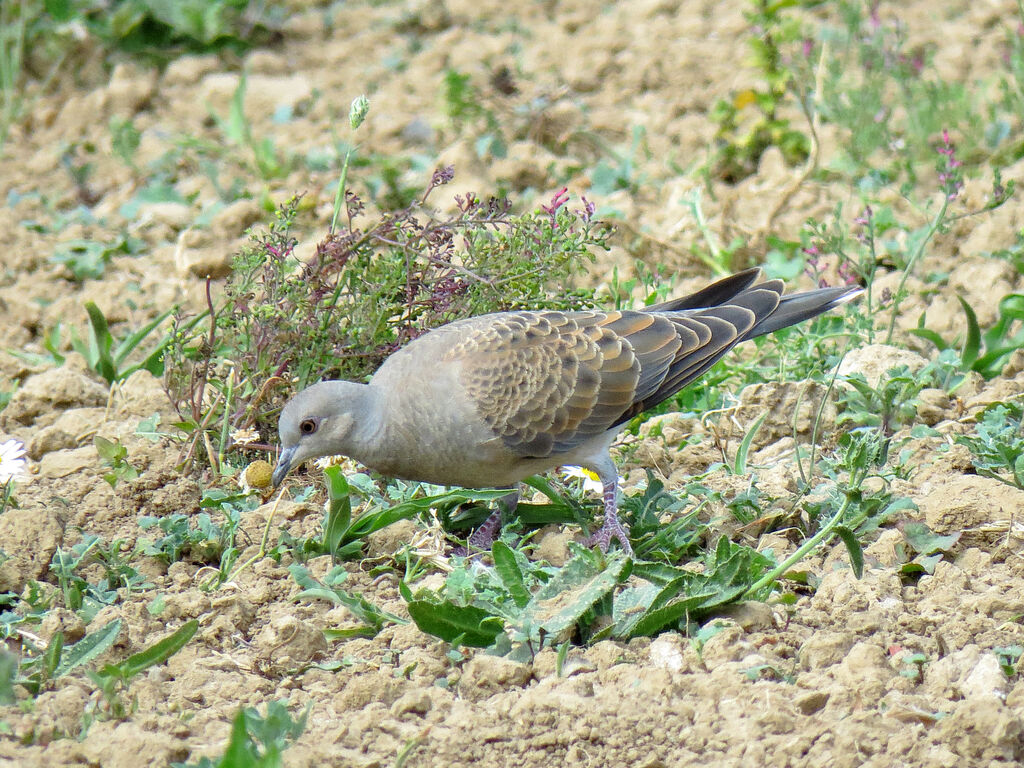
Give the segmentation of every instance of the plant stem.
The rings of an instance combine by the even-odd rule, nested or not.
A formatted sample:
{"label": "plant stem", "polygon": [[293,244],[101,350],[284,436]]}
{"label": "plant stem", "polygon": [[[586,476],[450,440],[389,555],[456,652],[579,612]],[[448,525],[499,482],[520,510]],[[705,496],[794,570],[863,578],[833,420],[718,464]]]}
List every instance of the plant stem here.
{"label": "plant stem", "polygon": [[938,212],[931,222],[926,233],[907,264],[897,288],[892,297],[892,310],[886,337],[886,344],[891,344],[894,333],[895,323],[900,303],[904,296],[904,286],[917,261],[923,253],[926,245],[938,230],[944,220],[949,203],[948,197],[944,195],[942,205]]}
{"label": "plant stem", "polygon": [[750,587],[744,594],[743,598],[752,598],[762,590],[768,587],[780,576],[786,572],[818,546],[832,538],[834,529],[839,525],[851,502],[851,497],[848,493],[839,510],[819,532],[805,542],[788,558]]}

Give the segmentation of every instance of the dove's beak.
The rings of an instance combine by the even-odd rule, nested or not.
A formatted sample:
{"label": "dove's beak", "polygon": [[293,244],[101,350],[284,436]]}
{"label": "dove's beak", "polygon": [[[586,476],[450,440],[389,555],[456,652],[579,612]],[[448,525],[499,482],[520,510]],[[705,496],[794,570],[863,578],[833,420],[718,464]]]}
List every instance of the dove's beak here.
{"label": "dove's beak", "polygon": [[291,469],[293,465],[297,446],[293,445],[282,449],[276,466],[272,474],[272,483],[274,488],[277,488]]}

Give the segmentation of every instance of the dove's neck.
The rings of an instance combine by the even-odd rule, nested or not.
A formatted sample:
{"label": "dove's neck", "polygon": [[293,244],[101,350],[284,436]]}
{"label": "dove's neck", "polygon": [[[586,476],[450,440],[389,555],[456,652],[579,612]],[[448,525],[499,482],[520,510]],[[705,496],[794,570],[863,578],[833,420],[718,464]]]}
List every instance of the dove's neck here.
{"label": "dove's neck", "polygon": [[363,384],[344,382],[351,386],[346,393],[348,404],[348,414],[353,422],[344,437],[345,449],[338,452],[365,463],[374,457],[379,450],[384,426],[385,409],[381,394],[376,388]]}

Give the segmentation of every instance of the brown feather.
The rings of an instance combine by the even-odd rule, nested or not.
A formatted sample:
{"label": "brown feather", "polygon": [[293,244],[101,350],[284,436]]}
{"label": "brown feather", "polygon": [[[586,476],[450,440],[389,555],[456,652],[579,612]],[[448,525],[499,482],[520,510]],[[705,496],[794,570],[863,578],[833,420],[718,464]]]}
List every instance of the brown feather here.
{"label": "brown feather", "polygon": [[694,295],[638,311],[520,312],[495,314],[450,324],[446,332],[459,334],[444,359],[461,363],[459,379],[481,419],[520,457],[544,457],[570,451],[591,438],[613,429],[637,414],[661,402],[705,372],[734,345],[758,330],[758,324],[768,322],[780,304],[783,282],[774,279],[752,287],[758,271],[752,270],[729,277]]}

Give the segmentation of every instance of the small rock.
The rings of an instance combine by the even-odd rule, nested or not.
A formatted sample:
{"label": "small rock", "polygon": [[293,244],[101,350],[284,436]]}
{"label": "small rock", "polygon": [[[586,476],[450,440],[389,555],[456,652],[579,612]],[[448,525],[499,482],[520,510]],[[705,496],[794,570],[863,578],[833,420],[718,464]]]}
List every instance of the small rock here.
{"label": "small rock", "polygon": [[1013,510],[1024,509],[1024,491],[1013,487],[994,479],[976,475],[961,475],[937,485],[918,502],[920,511],[924,515],[926,524],[934,533],[945,534],[956,532],[963,532],[958,548],[978,546],[984,547],[1004,537]]}
{"label": "small rock", "polygon": [[[48,425],[55,422],[60,412],[69,408],[88,406],[100,406],[106,403],[108,393],[106,387],[79,372],[63,366],[34,375],[25,380],[0,414],[0,427],[9,430],[14,427],[32,425],[38,420]],[[44,415],[49,418],[40,419]]]}
{"label": "small rock", "polygon": [[433,703],[430,695],[428,691],[424,689],[416,689],[418,690],[409,691],[399,697],[392,705],[390,711],[393,716],[399,717],[405,714],[409,714],[424,715],[431,710]]}
{"label": "small rock", "polygon": [[368,540],[367,555],[372,558],[393,556],[423,531],[422,527],[412,520],[401,520],[369,535]]}
{"label": "small rock", "polygon": [[951,399],[944,390],[935,388],[925,388],[918,394],[917,417],[928,426],[932,426],[948,418],[951,407]]}
{"label": "small rock", "polygon": [[137,216],[137,221],[141,223],[150,223],[165,226],[174,231],[179,231],[189,226],[193,220],[193,213],[191,207],[186,204],[177,202],[154,202],[140,205]]}
{"label": "small rock", "polygon": [[45,478],[58,478],[67,477],[89,469],[97,469],[99,465],[99,458],[95,447],[90,445],[77,448],[53,451],[42,456],[39,465],[39,476]]}
{"label": "small rock", "polygon": [[800,665],[805,669],[819,669],[839,663],[846,656],[856,637],[850,633],[825,631],[814,634],[804,643],[799,652]]}
{"label": "small rock", "polygon": [[773,631],[776,627],[775,616],[770,606],[762,602],[752,601],[747,601],[726,606],[717,611],[715,615],[732,620],[746,632],[761,631]]}
{"label": "small rock", "polygon": [[141,69],[132,64],[122,62],[114,66],[106,91],[107,103],[110,111],[116,114],[133,114],[145,106],[151,98],[155,90],[157,76],[157,72],[154,68]]}
{"label": "small rock", "polygon": [[0,518],[0,550],[7,555],[0,565],[0,591],[19,593],[29,580],[41,580],[47,572],[54,553],[62,540],[63,528],[54,513],[38,508],[27,507],[18,509],[8,508]]}
{"label": "small rock", "polygon": [[998,658],[991,651],[982,654],[974,666],[965,677],[960,686],[965,698],[993,697],[1001,700],[1005,699],[1008,687],[1008,681],[1002,669]]}
{"label": "small rock", "polygon": [[308,100],[312,97],[313,89],[310,80],[303,74],[277,75],[269,75],[251,74],[248,79],[245,97],[245,111],[248,116],[269,116],[283,106],[294,110],[300,103]]}
{"label": "small rock", "polygon": [[431,144],[434,139],[434,132],[430,125],[420,117],[418,116],[411,119],[401,131],[401,138],[408,145],[426,146]]}
{"label": "small rock", "polygon": [[798,710],[803,714],[809,716],[815,714],[823,709],[827,703],[829,698],[829,693],[824,691],[810,691],[795,698],[794,703]]}
{"label": "small rock", "polygon": [[247,53],[245,70],[252,74],[269,75],[279,75],[287,73],[291,68],[288,57],[283,54],[263,49],[257,49]]}
{"label": "small rock", "polygon": [[532,559],[538,561],[545,561],[556,567],[561,567],[570,559],[568,544],[574,540],[574,531],[562,528],[552,527],[540,534],[538,542],[531,555]]}
{"label": "small rock", "polygon": [[35,432],[27,443],[27,452],[30,458],[37,461],[44,455],[54,451],[79,447],[91,441],[91,436],[95,434],[97,426],[103,423],[106,410],[102,408],[76,408],[62,412],[53,424]]}
{"label": "small rock", "polygon": [[177,241],[174,257],[176,269],[183,277],[191,277],[219,279],[231,273],[234,251],[231,247],[219,246],[200,247],[192,243],[206,240],[204,236],[196,236],[196,231],[190,229],[182,232]]}
{"label": "small rock", "polygon": [[885,652],[880,646],[864,640],[854,645],[837,666],[834,673],[835,679],[843,685],[861,692],[869,700],[878,700],[885,691],[885,684],[896,674],[892,668]]}
{"label": "small rock", "polygon": [[906,365],[914,374],[927,364],[927,360],[920,355],[905,349],[882,344],[874,344],[851,350],[845,357],[839,367],[839,376],[848,376],[855,373],[862,374],[870,386],[877,387],[883,376],[891,369]]}
{"label": "small rock", "polygon": [[701,657],[706,667],[711,670],[729,662],[739,661],[754,651],[754,647],[746,637],[743,629],[734,623],[726,626],[707,640],[701,652]]}
{"label": "small rock", "polygon": [[86,626],[82,619],[72,611],[59,607],[55,607],[46,613],[39,626],[38,632],[41,637],[49,641],[58,630],[63,633],[64,642],[68,644],[75,643],[86,634]]}
{"label": "small rock", "polygon": [[655,638],[651,643],[649,650],[651,661],[654,666],[672,671],[682,671],[685,665],[682,644],[682,638],[676,634],[666,633]]}
{"label": "small rock", "polygon": [[148,371],[140,369],[118,384],[116,391],[119,416],[132,416],[140,418],[148,418],[155,413],[160,413],[168,416],[172,414],[171,403],[160,379]]}
{"label": "small rock", "polygon": [[1002,376],[1008,379],[1015,377],[1024,370],[1024,348],[1018,348],[1012,353],[1007,361],[1002,372]]}
{"label": "small rock", "polygon": [[322,630],[315,626],[290,615],[282,615],[273,619],[257,637],[256,643],[263,658],[270,659],[278,666],[296,666],[315,660],[327,652],[327,644]]}
{"label": "small rock", "polygon": [[477,653],[466,665],[458,686],[458,692],[464,698],[470,701],[480,701],[505,690],[524,687],[532,677],[532,671],[529,666],[483,653]]}
{"label": "small rock", "polygon": [[231,238],[243,235],[248,228],[262,219],[263,212],[257,201],[249,199],[240,199],[224,207],[211,219],[210,228],[217,240],[222,237]]}
{"label": "small rock", "polygon": [[164,72],[163,81],[165,85],[190,85],[196,83],[206,74],[217,71],[221,65],[219,57],[213,53],[208,55],[188,55],[175,58],[168,64]]}

